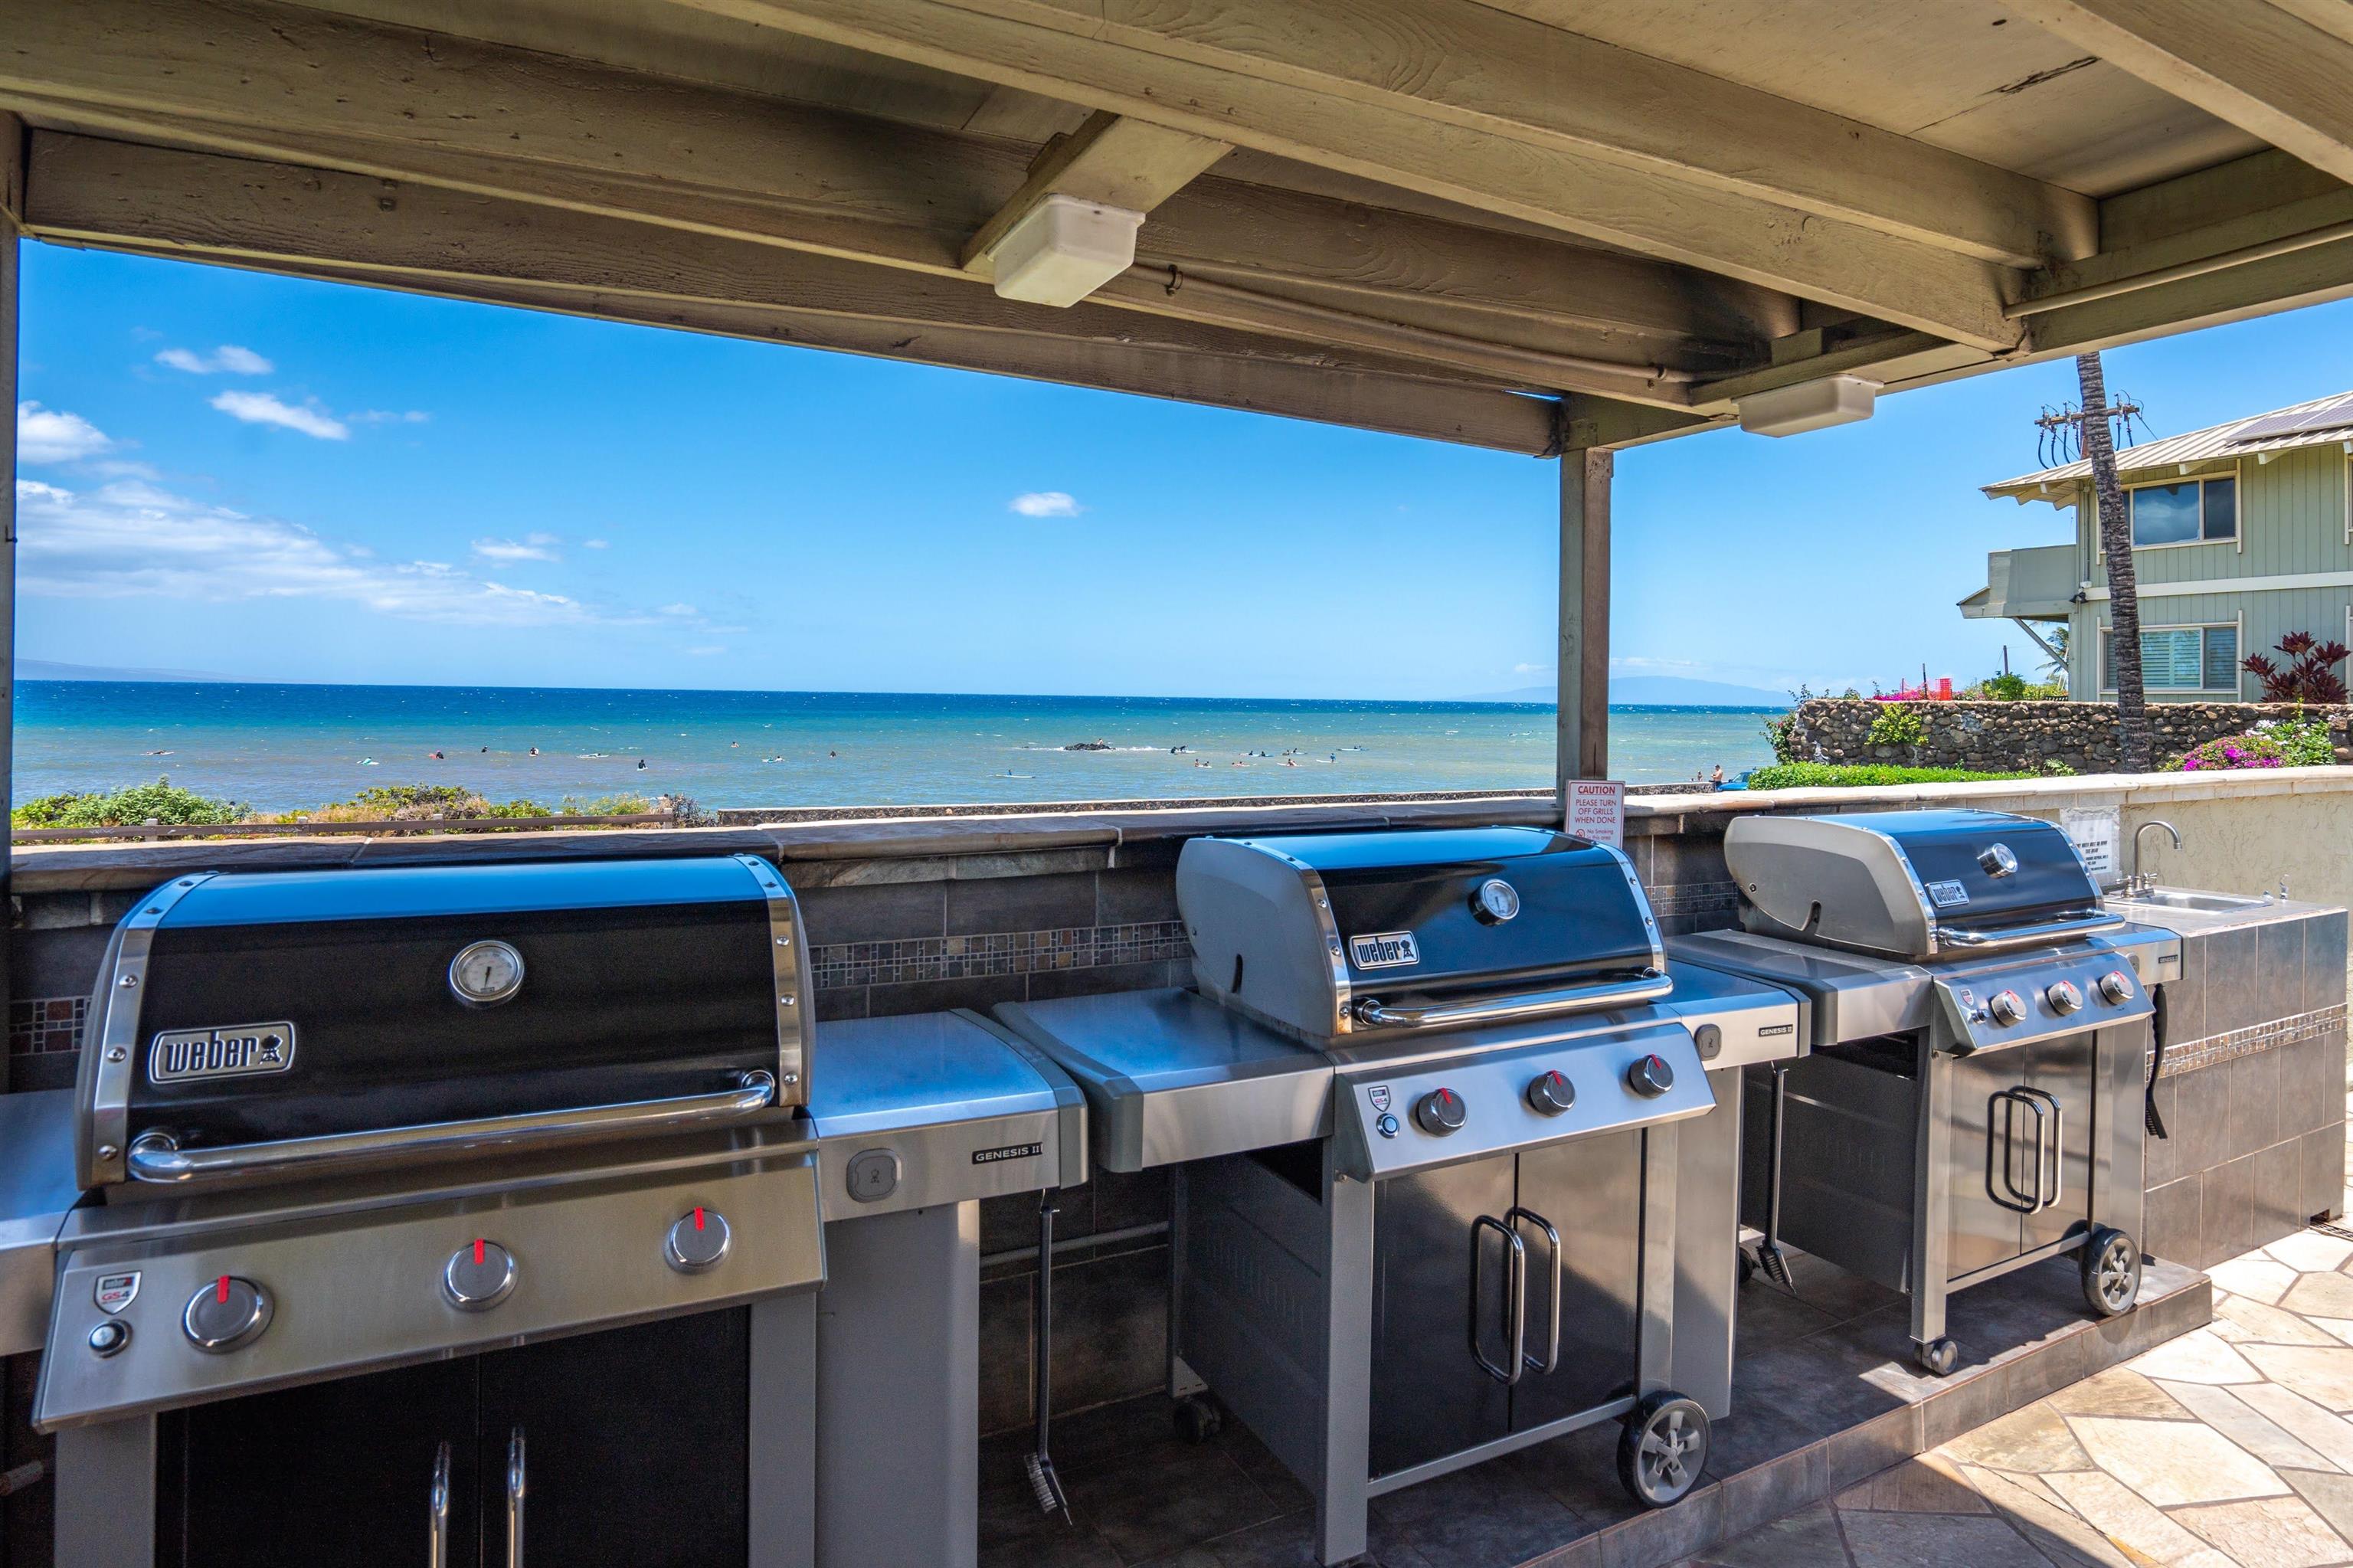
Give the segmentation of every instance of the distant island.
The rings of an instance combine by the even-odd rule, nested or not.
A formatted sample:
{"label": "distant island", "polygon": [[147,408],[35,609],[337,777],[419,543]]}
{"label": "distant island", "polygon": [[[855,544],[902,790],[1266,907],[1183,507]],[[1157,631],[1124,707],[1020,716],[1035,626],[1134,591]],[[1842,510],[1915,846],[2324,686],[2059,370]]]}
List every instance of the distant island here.
{"label": "distant island", "polygon": [[[1669,676],[1626,676],[1609,682],[1609,701],[1614,705],[1788,708],[1792,705],[1787,693],[1710,681]],[[1465,700],[1552,705],[1556,699],[1556,689],[1549,684],[1482,694]]]}
{"label": "distant island", "polygon": [[72,681],[88,682],[213,683],[227,682],[230,677],[207,672],[86,665],[37,659],[18,659],[14,665],[14,677],[20,680]]}

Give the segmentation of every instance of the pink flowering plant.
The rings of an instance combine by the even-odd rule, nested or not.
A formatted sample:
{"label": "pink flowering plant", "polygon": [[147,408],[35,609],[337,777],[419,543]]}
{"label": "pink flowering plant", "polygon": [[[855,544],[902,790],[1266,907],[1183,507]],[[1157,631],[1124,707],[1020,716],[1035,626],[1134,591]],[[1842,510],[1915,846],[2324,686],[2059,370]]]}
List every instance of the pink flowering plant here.
{"label": "pink flowering plant", "polygon": [[2186,753],[2170,765],[2175,770],[2190,771],[2328,765],[2336,759],[2325,723],[2316,720],[2267,721],[2251,731],[2210,741]]}

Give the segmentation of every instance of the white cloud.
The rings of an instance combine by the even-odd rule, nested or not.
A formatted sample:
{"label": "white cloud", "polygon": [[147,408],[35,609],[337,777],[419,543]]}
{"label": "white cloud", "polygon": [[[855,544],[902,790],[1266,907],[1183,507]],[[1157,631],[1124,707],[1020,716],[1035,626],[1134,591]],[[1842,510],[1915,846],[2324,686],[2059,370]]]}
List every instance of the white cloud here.
{"label": "white cloud", "polygon": [[371,409],[345,416],[349,422],[370,425],[390,423],[427,423],[431,418],[429,413],[419,410],[394,411]]}
{"label": "white cloud", "polygon": [[526,536],[528,543],[537,546],[554,546],[561,543],[560,537],[553,533],[543,532],[533,532]]}
{"label": "white cloud", "polygon": [[660,607],[660,613],[679,617],[695,617],[700,613],[695,606],[681,602],[664,605]]}
{"label": "white cloud", "polygon": [[26,401],[16,404],[16,449],[19,461],[29,463],[59,463],[85,459],[113,447],[113,441],[83,417],[70,412],[46,409],[37,401]]}
{"label": "white cloud", "polygon": [[724,646],[713,645],[702,645],[686,648],[682,651],[690,656],[705,657],[722,655],[728,652]]}
{"label": "white cloud", "polygon": [[1009,510],[1022,515],[1036,518],[1077,516],[1083,509],[1070,493],[1057,491],[1023,493],[1016,497],[1008,503]]}
{"label": "white cloud", "polygon": [[406,620],[448,624],[518,627],[628,623],[641,618],[604,614],[566,597],[513,587],[436,562],[377,563],[294,524],[238,513],[134,481],[112,482],[87,493],[30,481],[17,482],[20,579],[26,593],[61,598],[156,596],[206,602],[277,599],[340,601]]}
{"label": "white cloud", "polygon": [[271,361],[249,349],[233,344],[225,344],[218,347],[209,358],[188,349],[174,346],[160,352],[154,356],[158,363],[186,373],[200,375],[225,373],[249,376],[269,375],[276,368]]}
{"label": "white cloud", "polygon": [[225,391],[209,399],[211,407],[244,422],[278,426],[318,439],[342,440],[349,438],[348,425],[315,408],[290,406],[269,393]]}
{"label": "white cloud", "polygon": [[525,561],[552,562],[558,557],[546,545],[553,542],[553,535],[533,535],[525,541],[519,541],[487,538],[473,540],[471,546],[473,553],[481,559],[499,564],[511,564]]}
{"label": "white cloud", "polygon": [[594,550],[603,550],[609,547],[609,541],[600,538],[593,538],[583,541],[583,547]]}

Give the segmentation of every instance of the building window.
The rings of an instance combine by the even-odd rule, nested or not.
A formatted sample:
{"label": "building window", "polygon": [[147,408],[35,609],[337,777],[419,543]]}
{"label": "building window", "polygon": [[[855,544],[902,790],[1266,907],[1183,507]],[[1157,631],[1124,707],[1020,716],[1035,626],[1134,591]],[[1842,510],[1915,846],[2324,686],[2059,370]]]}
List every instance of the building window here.
{"label": "building window", "polygon": [[[2140,633],[2144,687],[2150,691],[2237,692],[2239,683],[2238,627],[2233,623],[2196,626],[2144,628]],[[2109,630],[2101,628],[2102,688],[2114,691],[2116,683]]]}
{"label": "building window", "polygon": [[2134,545],[2137,548],[2234,540],[2238,536],[2234,477],[2221,477],[2131,488],[2126,492]]}

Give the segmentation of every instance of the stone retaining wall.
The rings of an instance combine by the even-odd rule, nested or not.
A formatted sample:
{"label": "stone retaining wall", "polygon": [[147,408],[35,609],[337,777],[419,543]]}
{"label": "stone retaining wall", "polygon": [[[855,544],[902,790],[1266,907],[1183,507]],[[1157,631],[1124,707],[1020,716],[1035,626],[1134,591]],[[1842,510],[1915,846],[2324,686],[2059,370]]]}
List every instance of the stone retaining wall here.
{"label": "stone retaining wall", "polygon": [[[1906,705],[1922,714],[1926,734],[1922,743],[1906,746],[1873,745],[1866,738],[1873,723],[1895,705],[1863,699],[1810,699],[1797,708],[1788,753],[1795,758],[1844,764],[1880,763],[2003,772],[2037,771],[2055,761],[2082,775],[2112,771],[2119,761],[2116,710],[2112,705],[2058,701],[1987,702],[1926,702]],[[2207,741],[2248,731],[2261,721],[2295,717],[2298,710],[2285,705],[2216,702],[2151,704],[2152,756],[2160,764]],[[2327,718],[2338,761],[2353,760],[2353,743],[2347,731],[2353,706],[2303,709],[2306,715]]]}

